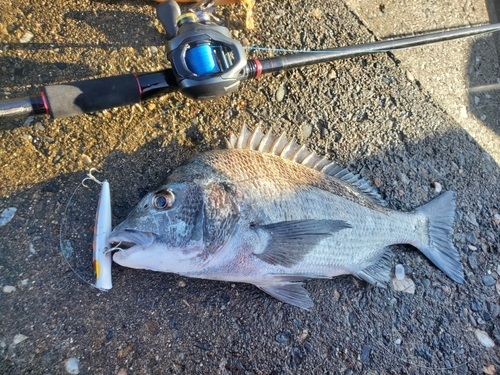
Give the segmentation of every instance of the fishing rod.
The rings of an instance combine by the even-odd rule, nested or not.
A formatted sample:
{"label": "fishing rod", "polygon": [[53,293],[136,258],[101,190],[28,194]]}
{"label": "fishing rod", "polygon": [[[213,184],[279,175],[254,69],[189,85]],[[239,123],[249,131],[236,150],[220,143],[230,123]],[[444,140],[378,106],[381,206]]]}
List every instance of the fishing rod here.
{"label": "fishing rod", "polygon": [[178,91],[189,98],[197,100],[215,99],[236,90],[243,81],[256,78],[264,74],[331,61],[365,55],[392,51],[500,31],[500,23],[466,28],[399,39],[338,48],[307,52],[262,59],[247,60],[244,49],[238,41],[231,38],[227,28],[214,23],[212,12],[215,8],[210,6],[213,0],[199,2],[190,12],[182,14],[179,5],[173,0],[169,0],[157,6],[157,15],[165,30],[167,38],[166,52],[172,67],[157,72],[137,74],[128,74],[42,87],[39,95],[35,96],[0,101],[0,129],[2,129],[2,119],[40,115],[48,115],[53,118],[63,118],[137,103],[155,97]]}

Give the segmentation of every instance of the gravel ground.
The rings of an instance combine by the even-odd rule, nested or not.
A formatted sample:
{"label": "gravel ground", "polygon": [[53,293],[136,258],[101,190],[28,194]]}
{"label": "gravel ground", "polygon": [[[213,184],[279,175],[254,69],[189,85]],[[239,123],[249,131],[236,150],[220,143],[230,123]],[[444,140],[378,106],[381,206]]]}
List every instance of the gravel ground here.
{"label": "gravel ground", "polygon": [[[239,91],[214,102],[193,102],[176,93],[135,106],[59,120],[33,118],[4,126],[26,125],[1,132],[0,174],[0,280],[3,290],[0,294],[0,374],[63,374],[78,361],[79,374],[291,374],[478,374],[500,368],[499,240],[500,236],[499,166],[483,143],[498,147],[498,116],[484,123],[487,138],[475,139],[434,96],[434,92],[405,68],[408,62],[388,53],[289,71],[246,82]],[[395,263],[401,263],[415,284],[414,294],[374,287],[350,276],[308,282],[306,287],[316,305],[308,312],[281,303],[250,285],[188,279],[173,275],[113,267],[114,288],[108,293],[96,291],[76,276],[61,255],[60,238],[71,245],[70,264],[85,278],[89,273],[90,259],[85,268],[76,256],[90,257],[93,216],[98,193],[97,185],[77,190],[68,209],[66,204],[92,165],[111,183],[114,223],[121,221],[142,196],[189,156],[219,146],[224,136],[244,123],[287,133],[301,143],[362,174],[379,188],[393,209],[410,210],[437,196],[439,189],[457,191],[457,216],[454,239],[465,267],[466,285],[456,285],[411,247],[397,246]],[[151,3],[142,0],[55,2],[16,0],[0,3],[0,98],[36,94],[38,86],[93,77],[163,69],[167,65],[162,30]],[[366,27],[360,16],[342,1],[287,0],[283,1],[257,0],[255,31],[243,30],[244,8],[230,5],[217,12],[245,45],[281,48],[321,49],[375,41],[377,32]],[[468,64],[468,74],[477,78],[480,64]],[[473,46],[491,42],[487,35],[470,41]],[[2,219],[15,210],[12,220],[5,224]],[[249,52],[250,56],[266,56],[267,52]],[[278,102],[276,92],[284,90],[284,98]],[[480,331],[490,339],[479,341]],[[468,61],[482,61],[471,54]]]}

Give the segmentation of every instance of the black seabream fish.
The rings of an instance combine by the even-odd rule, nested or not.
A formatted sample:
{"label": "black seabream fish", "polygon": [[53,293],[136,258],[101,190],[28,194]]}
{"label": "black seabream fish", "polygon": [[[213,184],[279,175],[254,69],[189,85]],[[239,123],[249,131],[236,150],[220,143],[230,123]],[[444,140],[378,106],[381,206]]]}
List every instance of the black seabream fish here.
{"label": "black seabream fish", "polygon": [[390,280],[391,252],[388,246],[394,244],[412,244],[450,278],[459,283],[465,282],[458,252],[451,240],[455,211],[455,192],[448,191],[426,204],[410,212],[402,212],[389,209],[376,191],[367,181],[285,138],[262,133],[257,127],[252,133],[244,127],[238,137],[231,135],[226,150],[215,150],[197,155],[171,174],[163,186],[145,196],[122,223],[117,226],[110,235],[110,241],[124,249],[113,255],[113,261],[127,267],[175,273],[189,277],[251,283],[281,301],[307,309],[314,305],[301,281],[312,278],[330,278],[338,275],[352,274],[374,285],[383,286]]}

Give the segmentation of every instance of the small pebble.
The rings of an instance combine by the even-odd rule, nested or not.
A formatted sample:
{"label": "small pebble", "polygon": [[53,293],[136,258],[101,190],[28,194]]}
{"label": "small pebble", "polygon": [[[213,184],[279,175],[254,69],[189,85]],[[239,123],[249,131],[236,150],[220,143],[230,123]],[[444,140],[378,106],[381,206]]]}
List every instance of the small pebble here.
{"label": "small pebble", "polygon": [[468,114],[467,109],[465,106],[461,106],[460,111],[460,116],[465,119],[468,118]]}
{"label": "small pebble", "polygon": [[289,339],[286,335],[282,333],[279,333],[275,335],[275,341],[276,341],[281,344],[288,344],[290,340]]}
{"label": "small pebble", "polygon": [[43,131],[45,129],[41,122],[36,122],[34,125],[34,130],[37,131]]}
{"label": "small pebble", "polygon": [[[465,216],[465,218],[468,222],[477,227],[479,225],[477,221],[476,216],[474,213],[469,213],[469,215]],[[474,242],[473,244],[475,244]]]}
{"label": "small pebble", "polygon": [[275,97],[276,101],[280,102],[283,101],[286,91],[284,85],[280,86],[276,92]]}
{"label": "small pebble", "polygon": [[147,105],[147,109],[150,111],[154,110],[156,108],[156,104],[152,103],[150,103]]}
{"label": "small pebble", "polygon": [[313,128],[311,124],[307,123],[304,123],[301,128],[303,135],[307,138],[309,138],[311,136]]}
{"label": "small pebble", "polygon": [[136,343],[129,343],[126,347],[122,349],[117,352],[117,358],[120,359],[127,357],[131,352],[135,350]]}
{"label": "small pebble", "polygon": [[499,295],[500,295],[500,278],[498,281],[497,279],[496,286],[496,290]]}
{"label": "small pebble", "polygon": [[395,268],[395,275],[398,280],[403,280],[405,277],[405,273],[404,266],[401,264],[397,264]]}
{"label": "small pebble", "polygon": [[500,224],[500,214],[496,214],[495,213],[494,218],[495,223]]}
{"label": "small pebble", "polygon": [[393,278],[391,283],[393,288],[395,291],[399,291],[411,294],[415,294],[415,285],[414,281],[410,278],[406,276],[401,280],[396,279],[398,278]]}
{"label": "small pebble", "polygon": [[133,108],[138,110],[139,112],[144,113],[144,111],[145,111],[143,106],[141,104],[137,103],[133,105]]}
{"label": "small pebble", "polygon": [[27,43],[31,41],[34,37],[34,34],[28,31],[29,32],[26,32],[20,40],[20,43]]}
{"label": "small pebble", "polygon": [[494,347],[495,345],[493,341],[486,332],[478,329],[477,328],[474,332],[475,335],[479,342],[485,347]]}
{"label": "small pebble", "polygon": [[479,312],[483,310],[483,305],[481,301],[477,299],[474,299],[471,303],[471,310],[475,312]]}
{"label": "small pebble", "polygon": [[22,334],[17,334],[14,336],[13,343],[14,345],[18,344],[26,340],[28,337]]}
{"label": "small pebble", "polygon": [[434,189],[436,193],[440,193],[442,190],[442,185],[438,182],[434,182],[432,185],[432,186]]}
{"label": "small pebble", "polygon": [[402,340],[403,339],[399,338],[395,340],[394,343],[394,344],[399,345],[402,343]]}
{"label": "small pebble", "polygon": [[36,254],[36,251],[34,247],[33,243],[30,243],[29,245],[29,249],[30,253],[35,254]]}
{"label": "small pebble", "polygon": [[492,286],[496,284],[496,280],[490,275],[484,275],[482,278],[483,284],[486,286]]}
{"label": "small pebble", "polygon": [[186,282],[184,280],[180,280],[177,285],[182,288],[186,286]]}
{"label": "small pebble", "polygon": [[126,375],[127,373],[127,372],[126,368],[120,368],[117,374],[118,375]]}
{"label": "small pebble", "polygon": [[478,260],[476,255],[475,254],[471,254],[468,258],[468,262],[470,267],[474,270],[478,268]]}
{"label": "small pebble", "polygon": [[331,80],[337,78],[337,73],[333,68],[328,74],[328,78]]}
{"label": "small pebble", "polygon": [[73,357],[66,360],[65,365],[65,369],[67,373],[72,374],[79,374],[79,361],[77,358]]}
{"label": "small pebble", "polygon": [[363,345],[361,354],[360,355],[360,361],[365,364],[369,364],[370,362],[370,357],[371,347],[368,345]]}
{"label": "small pebble", "polygon": [[477,249],[477,247],[472,245],[468,245],[469,250],[474,251],[478,250]]}
{"label": "small pebble", "polygon": [[8,294],[13,292],[17,290],[16,289],[15,287],[10,285],[7,285],[3,287],[3,292]]}
{"label": "small pebble", "polygon": [[5,209],[4,209],[0,215],[0,226],[4,226],[10,222],[13,218],[16,212],[17,212],[17,208],[15,207],[10,207]]}
{"label": "small pebble", "polygon": [[451,288],[448,286],[445,285],[441,287],[442,291],[448,296],[452,295],[451,294]]}
{"label": "small pebble", "polygon": [[308,330],[303,330],[303,332],[299,335],[299,339],[302,341],[303,341],[307,338],[308,334]]}
{"label": "small pebble", "polygon": [[334,288],[333,297],[334,302],[338,302],[340,297],[340,293],[335,289]]}
{"label": "small pebble", "polygon": [[401,180],[405,185],[410,183],[410,181],[408,177],[405,175],[407,174],[401,173],[400,178],[401,176]]}
{"label": "small pebble", "polygon": [[82,154],[81,156],[81,160],[84,165],[89,166],[92,162],[91,158],[85,154]]}

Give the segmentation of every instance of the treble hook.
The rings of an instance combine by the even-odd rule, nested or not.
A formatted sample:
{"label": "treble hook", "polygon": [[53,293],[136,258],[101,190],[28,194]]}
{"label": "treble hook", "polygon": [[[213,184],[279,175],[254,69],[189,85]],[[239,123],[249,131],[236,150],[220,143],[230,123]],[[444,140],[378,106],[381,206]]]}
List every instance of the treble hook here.
{"label": "treble hook", "polygon": [[82,180],[82,182],[81,182],[84,187],[89,188],[85,183],[85,181],[90,180],[91,180],[99,184],[100,185],[102,185],[102,182],[98,180],[95,176],[92,175],[92,172],[95,171],[99,173],[101,173],[100,171],[95,168],[91,168],[87,174],[87,177]]}

